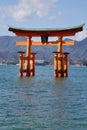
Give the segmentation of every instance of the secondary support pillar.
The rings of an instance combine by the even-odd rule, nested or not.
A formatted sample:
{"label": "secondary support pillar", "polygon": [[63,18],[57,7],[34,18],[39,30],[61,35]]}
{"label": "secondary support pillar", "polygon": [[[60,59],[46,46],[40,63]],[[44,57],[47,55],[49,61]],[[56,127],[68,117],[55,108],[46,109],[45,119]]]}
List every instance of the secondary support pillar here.
{"label": "secondary support pillar", "polygon": [[[22,77],[23,75],[28,76],[34,76],[35,74],[35,54],[37,53],[32,53],[30,54],[30,58],[29,58],[25,56],[24,55],[25,52],[20,51],[18,52],[19,56],[19,77]],[[31,68],[26,68],[26,62],[30,63],[29,64],[29,66],[27,66]],[[29,73],[28,75],[28,71],[29,69]]]}
{"label": "secondary support pillar", "polygon": [[54,77],[58,77],[58,52],[53,52],[54,54]]}
{"label": "secondary support pillar", "polygon": [[34,76],[35,74],[35,57],[36,53],[31,53],[30,56],[30,76]]}
{"label": "secondary support pillar", "polygon": [[69,53],[66,52],[64,53],[63,54],[64,66],[64,77],[67,77],[68,75],[68,57]]}
{"label": "secondary support pillar", "polygon": [[23,55],[25,52],[20,51],[18,52],[19,56],[19,77],[22,77],[23,75]]}
{"label": "secondary support pillar", "polygon": [[66,53],[68,52],[61,54],[64,56],[60,57],[60,53],[58,52],[53,52],[54,54],[54,77],[67,77],[68,75],[68,54],[70,53]]}

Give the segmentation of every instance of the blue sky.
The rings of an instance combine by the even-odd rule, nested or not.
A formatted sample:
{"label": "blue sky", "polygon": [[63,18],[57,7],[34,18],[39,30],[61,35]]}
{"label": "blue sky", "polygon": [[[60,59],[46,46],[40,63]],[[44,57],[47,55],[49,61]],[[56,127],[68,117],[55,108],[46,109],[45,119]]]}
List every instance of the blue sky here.
{"label": "blue sky", "polygon": [[75,35],[77,36],[73,37],[77,40],[81,40],[87,37],[87,0],[0,0],[0,36],[7,35],[13,35],[12,33],[8,31],[8,26],[12,26],[26,28],[63,28],[67,27],[76,26],[81,24],[85,24],[84,29],[85,30]]}

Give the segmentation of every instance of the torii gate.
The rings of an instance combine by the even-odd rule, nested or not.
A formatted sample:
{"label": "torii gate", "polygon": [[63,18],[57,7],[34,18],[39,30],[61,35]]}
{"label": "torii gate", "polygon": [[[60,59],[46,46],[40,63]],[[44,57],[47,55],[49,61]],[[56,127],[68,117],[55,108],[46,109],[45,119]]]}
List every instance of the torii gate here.
{"label": "torii gate", "polygon": [[[52,28],[48,28],[44,29],[46,28],[40,29],[26,29],[11,27],[9,27],[9,31],[11,31],[17,35],[18,36],[26,36],[27,38],[27,40],[25,41],[20,41],[16,42],[16,45],[21,46],[26,46],[26,54],[24,57],[24,52],[21,51],[17,53],[19,53],[19,75],[20,77],[23,76],[24,73],[26,77],[27,76],[34,76],[35,74],[35,54],[37,53],[31,53],[31,48],[32,44],[34,46],[58,46],[58,50],[52,53],[54,53],[54,77],[67,77],[68,75],[68,54],[70,53],[65,52],[64,54],[62,51],[62,46],[64,45],[69,46],[74,45],[74,41],[63,41],[63,37],[66,36],[73,36],[78,32],[83,30],[83,28],[84,24],[83,24],[79,26],[73,26],[75,27],[61,29],[55,28],[56,29]],[[36,42],[31,40],[32,37],[41,37],[41,41],[40,42]],[[48,38],[49,37],[58,37],[58,40],[56,41],[50,41],[49,43]]]}

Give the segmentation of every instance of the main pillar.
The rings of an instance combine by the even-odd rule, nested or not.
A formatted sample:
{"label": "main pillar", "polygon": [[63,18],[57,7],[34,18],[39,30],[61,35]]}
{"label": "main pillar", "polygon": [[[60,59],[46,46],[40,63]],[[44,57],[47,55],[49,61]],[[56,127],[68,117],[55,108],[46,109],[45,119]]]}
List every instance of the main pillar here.
{"label": "main pillar", "polygon": [[30,57],[31,45],[31,37],[28,37],[27,40],[26,53],[26,59],[25,66],[26,72],[26,76],[30,76]]}
{"label": "main pillar", "polygon": [[58,64],[58,77],[63,77],[64,76],[63,71],[64,71],[63,64],[63,59],[62,46],[62,36],[59,36],[58,39],[58,62],[57,60]]}

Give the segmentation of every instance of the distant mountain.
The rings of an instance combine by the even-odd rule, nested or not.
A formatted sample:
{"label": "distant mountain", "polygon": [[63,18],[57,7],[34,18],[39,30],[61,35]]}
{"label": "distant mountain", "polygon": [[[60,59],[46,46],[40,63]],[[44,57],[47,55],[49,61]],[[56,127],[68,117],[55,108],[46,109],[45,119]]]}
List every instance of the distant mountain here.
{"label": "distant mountain", "polygon": [[[16,41],[22,41],[26,39],[22,37],[10,36],[0,36],[0,62],[5,63],[18,63],[18,56],[17,51],[23,50],[24,52],[26,48],[27,47],[17,46],[16,45]],[[68,52],[70,53],[69,56],[69,60],[72,64],[77,63],[83,63],[87,64],[87,38],[79,42],[77,41],[75,41],[75,45],[73,46],[64,46],[63,49],[64,52]],[[36,46],[32,46],[31,48],[32,52],[35,52],[36,54],[36,59],[48,61],[53,62],[53,51],[57,51],[57,47],[55,46],[49,46],[51,47],[46,46],[42,47],[44,46],[37,47],[39,46],[34,47]]]}
{"label": "distant mountain", "polygon": [[79,41],[75,41],[75,45],[73,46],[69,46],[63,47],[63,51],[64,50],[70,53],[69,56],[70,61],[73,63],[80,63],[78,64],[82,63],[85,64],[86,63],[87,65],[87,38],[83,39],[85,40]]}

